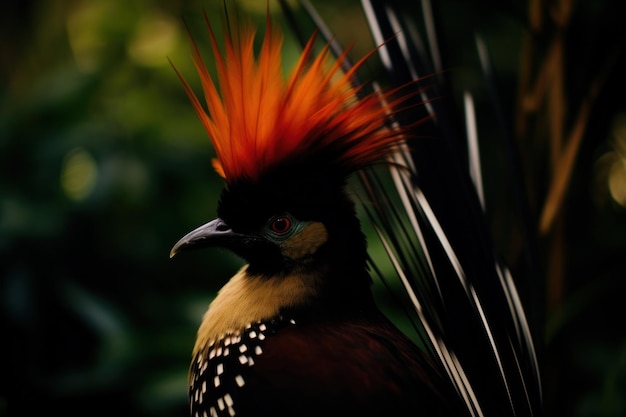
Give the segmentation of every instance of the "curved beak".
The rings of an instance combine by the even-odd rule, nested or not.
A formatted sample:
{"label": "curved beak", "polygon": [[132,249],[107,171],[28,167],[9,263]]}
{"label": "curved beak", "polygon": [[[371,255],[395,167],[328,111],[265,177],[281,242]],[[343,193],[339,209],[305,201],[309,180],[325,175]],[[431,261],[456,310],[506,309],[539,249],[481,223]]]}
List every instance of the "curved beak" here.
{"label": "curved beak", "polygon": [[173,246],[170,252],[170,258],[174,257],[175,255],[184,250],[194,249],[206,247],[221,246],[229,247],[233,243],[241,240],[244,235],[233,232],[231,228],[221,218],[217,218],[205,224],[188,233]]}

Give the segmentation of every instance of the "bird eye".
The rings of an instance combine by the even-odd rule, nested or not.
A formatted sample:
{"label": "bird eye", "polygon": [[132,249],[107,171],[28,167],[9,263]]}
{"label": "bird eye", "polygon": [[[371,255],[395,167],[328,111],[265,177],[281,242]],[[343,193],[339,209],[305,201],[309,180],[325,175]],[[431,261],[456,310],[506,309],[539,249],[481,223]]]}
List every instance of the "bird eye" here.
{"label": "bird eye", "polygon": [[292,223],[291,218],[284,216],[279,216],[274,219],[270,224],[270,228],[274,233],[281,234],[287,233],[291,229]]}

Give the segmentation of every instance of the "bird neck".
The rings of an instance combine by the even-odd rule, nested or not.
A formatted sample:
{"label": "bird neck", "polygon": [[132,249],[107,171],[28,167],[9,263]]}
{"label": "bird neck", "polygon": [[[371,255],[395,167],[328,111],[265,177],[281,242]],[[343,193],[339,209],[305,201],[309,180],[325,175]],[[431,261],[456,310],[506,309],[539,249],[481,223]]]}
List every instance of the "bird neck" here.
{"label": "bird neck", "polygon": [[[287,311],[306,311],[310,314],[341,315],[345,312],[371,308],[373,304],[369,283],[370,279],[364,269],[359,277],[353,277],[348,281],[343,277],[337,277],[336,281],[332,272],[321,270],[309,270],[293,271],[287,275],[270,277],[250,274],[247,265],[239,270],[220,290],[205,314],[198,331],[194,353],[229,334],[239,334],[250,324],[275,317]],[[328,282],[346,281],[344,285],[337,287]],[[348,287],[347,282],[359,283],[358,285]]]}
{"label": "bird neck", "polygon": [[249,324],[278,315],[281,309],[299,307],[315,296],[317,283],[320,277],[315,274],[303,274],[295,273],[282,277],[266,277],[248,274],[248,266],[244,266],[225,284],[211,303],[199,329],[194,352],[203,347],[231,333],[235,334],[240,332]]}

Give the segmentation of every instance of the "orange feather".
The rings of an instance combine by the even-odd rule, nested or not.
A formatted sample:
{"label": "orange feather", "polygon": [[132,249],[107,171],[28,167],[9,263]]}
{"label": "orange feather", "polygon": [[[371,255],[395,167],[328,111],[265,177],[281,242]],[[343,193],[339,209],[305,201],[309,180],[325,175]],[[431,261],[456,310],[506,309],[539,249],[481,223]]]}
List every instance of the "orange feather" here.
{"label": "orange feather", "polygon": [[230,25],[231,29],[225,35],[224,53],[220,51],[212,28],[205,14],[216,65],[219,88],[206,67],[196,44],[192,38],[194,63],[201,80],[206,106],[206,110],[187,82],[177,73],[216,151],[217,159],[213,161],[214,169],[229,182],[257,181],[262,173],[288,161],[295,161],[324,154],[340,172],[348,174],[382,159],[392,148],[406,137],[406,130],[389,129],[388,125],[396,106],[406,100],[407,95],[390,99],[398,91],[376,92],[357,99],[360,87],[354,87],[351,82],[355,73],[375,51],[362,58],[346,73],[341,72],[341,66],[347,55],[348,50],[331,63],[329,45],[313,57],[314,34],[309,40],[291,74],[285,78],[282,69],[281,51],[283,35],[272,27],[268,14],[266,31],[258,56],[254,50],[255,29],[250,25]]}

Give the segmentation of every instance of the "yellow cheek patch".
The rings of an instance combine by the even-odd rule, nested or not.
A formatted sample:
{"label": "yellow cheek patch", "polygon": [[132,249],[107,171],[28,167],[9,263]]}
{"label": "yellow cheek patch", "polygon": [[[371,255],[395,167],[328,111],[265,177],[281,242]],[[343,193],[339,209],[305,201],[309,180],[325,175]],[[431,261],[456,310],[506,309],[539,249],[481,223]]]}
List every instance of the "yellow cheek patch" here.
{"label": "yellow cheek patch", "polygon": [[322,223],[317,222],[313,222],[304,227],[299,233],[281,244],[281,253],[286,257],[295,260],[300,259],[313,254],[318,250],[318,248],[326,242],[328,238],[328,232]]}

